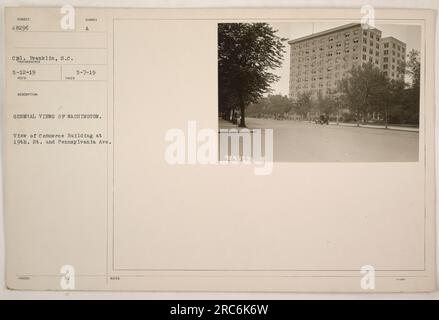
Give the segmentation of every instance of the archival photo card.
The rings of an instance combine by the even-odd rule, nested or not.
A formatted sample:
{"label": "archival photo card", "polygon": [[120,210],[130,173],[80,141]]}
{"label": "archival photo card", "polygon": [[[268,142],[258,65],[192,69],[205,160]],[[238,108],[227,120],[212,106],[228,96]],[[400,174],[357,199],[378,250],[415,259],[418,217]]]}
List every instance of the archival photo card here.
{"label": "archival photo card", "polygon": [[389,10],[373,8],[331,9],[133,9],[66,7],[8,7],[5,11],[5,86],[3,121],[3,146],[7,288],[14,290],[62,290],[249,292],[423,292],[435,289],[435,159],[434,48],[435,12],[427,10]]}

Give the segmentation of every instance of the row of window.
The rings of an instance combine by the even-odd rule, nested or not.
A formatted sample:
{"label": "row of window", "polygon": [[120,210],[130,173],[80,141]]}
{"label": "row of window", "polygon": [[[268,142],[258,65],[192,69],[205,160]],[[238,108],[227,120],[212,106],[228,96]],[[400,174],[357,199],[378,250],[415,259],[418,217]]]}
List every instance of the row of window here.
{"label": "row of window", "polygon": [[[321,87],[323,86],[323,82],[322,82],[324,79],[331,80],[326,82],[326,86],[330,86],[331,84],[332,83],[336,86],[336,81],[341,79],[342,77],[344,78],[348,76],[348,72],[343,72],[343,74],[337,73],[334,76],[334,77],[337,80],[332,82],[332,79],[333,77],[326,77],[327,78],[319,77],[313,77],[311,80],[311,85],[306,83],[302,85],[299,84],[299,85],[295,88],[299,90],[303,88],[303,89],[310,88],[308,87],[314,88],[317,86]],[[395,73],[395,71],[393,71],[389,73],[388,71],[384,71],[383,73],[386,77],[387,76],[391,75],[392,78],[401,78],[404,76],[403,75],[399,73]],[[303,82],[309,82],[308,78]],[[297,81],[298,84],[302,81]]]}
{"label": "row of window", "polygon": [[[384,63],[389,62],[389,57],[384,57],[383,60]],[[396,61],[396,59],[392,57],[392,60],[391,58],[392,63],[395,63]]]}
{"label": "row of window", "polygon": [[[316,81],[309,84],[305,83],[304,85],[297,85],[295,89],[296,89],[296,93],[302,92],[305,91],[310,88],[312,89],[319,88],[323,88],[326,84],[327,92],[331,87],[335,87],[337,84],[337,80],[347,77],[349,73],[346,71],[341,74],[336,72],[335,76],[336,80],[334,81],[327,81],[325,84],[322,80],[324,79],[321,76],[319,79],[320,81],[316,82]],[[399,78],[397,79],[403,78],[403,74],[395,74],[395,72],[390,73],[386,71],[382,72],[386,76],[390,76],[393,78]],[[293,87],[293,85],[290,86],[290,91],[292,91]],[[317,80],[318,79],[313,79],[313,80]],[[294,91],[293,94],[294,96]]]}
{"label": "row of window", "polygon": [[[321,66],[320,68],[311,70],[311,72],[307,71],[302,72],[300,71],[296,73],[292,73],[291,75],[293,78],[297,78],[298,82],[302,81],[301,80],[300,76],[301,78],[302,75],[306,77],[307,76],[319,74],[323,74],[323,70],[324,70]],[[359,64],[355,61],[352,65],[347,63],[343,64],[344,65],[339,64],[325,68],[327,75],[328,78],[332,76],[332,71],[337,70],[343,69],[346,70],[351,68],[351,66],[355,66]]]}
{"label": "row of window", "polygon": [[[325,46],[314,47],[309,49],[307,49],[298,51],[296,55],[301,56],[305,55],[319,51],[324,51],[325,49],[329,49],[329,50],[334,48],[334,44],[329,44]],[[359,42],[359,38],[355,38],[352,42],[348,40],[344,42],[344,46],[346,47],[351,45],[352,44],[358,44]],[[335,45],[336,48],[341,48],[342,46],[342,42],[337,42]],[[293,47],[293,52],[296,51]]]}
{"label": "row of window", "polygon": [[[385,70],[389,69],[389,65],[387,64],[383,64],[383,70]],[[392,64],[390,65],[392,70],[396,70],[397,68],[395,64]]]}
{"label": "row of window", "polygon": [[[405,52],[405,47],[400,45],[396,45],[395,43],[392,43],[392,47],[393,49],[397,49],[399,51]],[[389,48],[390,44],[391,43],[388,42],[384,43],[384,48]]]}
{"label": "row of window", "polygon": [[[319,48],[315,48],[298,51],[297,53],[294,53],[294,49],[292,50],[291,55],[292,56],[298,56],[300,57],[315,53],[318,51],[323,52],[321,51],[325,51],[325,47],[321,46]],[[374,47],[379,50],[380,48],[380,44],[379,42],[375,43],[371,40],[369,42],[370,47]],[[353,42],[353,50],[355,51],[358,47],[358,46],[354,44],[358,44],[359,40],[357,37]],[[344,49],[346,50],[350,50],[350,42],[345,42]],[[327,51],[328,50],[332,50],[334,48],[334,45],[330,44],[326,46]],[[338,48],[341,50],[342,44],[341,46],[341,42],[340,42],[335,45],[336,48]],[[367,45],[367,39],[363,38],[363,43]]]}
{"label": "row of window", "polygon": [[307,48],[311,46],[315,46],[315,45],[324,43],[333,42],[334,40],[345,39],[349,39],[353,36],[354,37],[359,35],[359,31],[357,30],[353,30],[355,31],[350,31],[342,32],[332,35],[327,36],[323,36],[317,39],[308,40],[308,41],[297,44],[291,49],[295,50],[299,50],[303,48]]}
{"label": "row of window", "polygon": [[378,42],[375,43],[373,40],[369,40],[369,42],[368,42],[366,38],[363,38],[363,44],[367,44],[369,43],[369,46],[373,47],[374,45],[378,50],[380,47],[380,43]]}
{"label": "row of window", "polygon": [[362,55],[362,60],[364,61],[368,61],[373,63],[373,62],[377,65],[379,65],[379,59],[375,58],[375,59],[371,56],[367,57],[367,55],[365,54]]}
{"label": "row of window", "polygon": [[[404,55],[398,52],[397,54],[394,49],[393,51],[392,49],[392,56],[397,56],[399,58],[404,57]],[[383,54],[385,55],[389,55],[389,50],[385,49],[387,50],[384,50]]]}
{"label": "row of window", "polygon": [[290,70],[293,71],[295,69],[299,70],[304,69],[306,70],[317,66],[321,66],[326,62],[327,65],[330,65],[339,63],[342,61],[346,62],[353,61],[358,61],[359,59],[358,55],[346,55],[342,57],[335,57],[335,59],[331,57],[329,57],[324,61],[323,59],[314,61],[312,63],[308,64],[309,63],[295,65],[297,66],[290,65]]}
{"label": "row of window", "polygon": [[[325,57],[331,57],[334,55],[333,52],[329,52],[331,53],[316,55],[312,55],[314,56],[304,58],[292,59],[291,62],[293,64],[297,62],[301,63],[304,62],[308,62],[313,60],[317,60],[319,58],[321,59]],[[336,55],[341,55],[341,51],[336,51]],[[344,52],[347,53],[351,52],[348,50]]]}
{"label": "row of window", "polygon": [[[318,92],[323,93],[322,89],[326,87],[326,93],[330,93],[332,88],[336,88],[337,84],[337,81],[331,82],[327,81],[329,82],[323,83],[317,83],[319,84],[314,83],[309,85],[304,85],[302,86],[300,85],[295,88],[295,91],[291,90],[295,87],[290,87],[290,91],[291,91],[293,96],[308,91],[314,94]],[[401,76],[399,75],[395,75],[394,73],[390,73],[393,78],[401,78]],[[385,76],[389,76],[386,71],[384,73]],[[318,88],[320,88],[318,90],[314,90]]]}
{"label": "row of window", "polygon": [[[369,54],[373,55],[375,51],[375,56],[379,56],[379,50],[374,51],[373,48],[369,48],[368,53],[369,51]],[[367,47],[363,46],[362,49],[362,51],[366,53],[367,51]]]}
{"label": "row of window", "polygon": [[[296,69],[300,71],[302,68],[305,69],[305,73],[310,68],[317,66],[322,66],[323,64],[323,60],[319,60],[310,64],[299,64],[294,68],[293,64],[292,66],[291,64],[290,69],[293,73],[295,68]],[[369,61],[376,64],[377,65],[379,65],[379,59],[377,54],[374,60],[373,55],[362,54],[362,60],[365,61]],[[347,62],[348,61],[349,61],[351,57],[353,62],[357,61],[359,57],[355,55],[351,56],[353,57],[347,56],[343,56],[343,58],[339,57],[336,57],[335,62],[336,64],[342,60]],[[326,64],[328,64],[327,70],[330,71],[333,69],[332,65],[334,61],[332,58],[330,58],[326,60]]]}
{"label": "row of window", "polygon": [[367,37],[369,33],[369,38],[373,39],[374,38],[375,38],[377,42],[378,41],[380,40],[380,36],[379,35],[372,32],[371,31],[363,30],[363,36]]}
{"label": "row of window", "polygon": [[[310,64],[306,64],[302,66],[300,65],[295,68],[292,66],[290,66],[290,72],[294,74],[297,68],[297,73],[300,74],[302,69],[304,69],[304,73],[309,71],[311,67],[312,68],[317,68],[318,71],[323,70],[323,64],[324,66],[323,60],[319,60]],[[335,60],[335,64],[339,64],[342,61],[348,62],[349,61],[348,57],[344,57],[341,60],[338,56]],[[334,65],[334,61],[332,58],[328,59],[327,58],[326,64],[330,66]],[[358,57],[356,57],[357,59],[358,61]]]}
{"label": "row of window", "polygon": [[313,89],[319,87],[319,88],[328,87],[334,87],[337,85],[337,81],[329,81],[325,83],[323,82],[317,83],[313,83],[309,85],[306,84],[302,86],[303,85],[298,85],[296,88],[297,91],[299,91],[303,89],[305,90],[311,88]]}
{"label": "row of window", "polygon": [[[329,53],[319,55],[319,56],[315,55],[310,57],[294,59],[295,58],[291,59],[291,64],[306,62],[317,60],[317,58],[322,58],[326,56],[326,57],[330,58],[334,56],[334,52],[327,52]],[[380,54],[379,51],[375,51],[371,48],[367,49],[366,47],[362,47],[363,55],[363,60],[367,60],[364,57],[366,52],[370,55],[374,55],[374,53],[377,58]],[[335,51],[335,56],[341,56],[342,53],[340,49]],[[388,62],[389,57],[385,56],[387,57],[383,57],[384,62]],[[347,49],[343,52],[348,55],[351,51]],[[398,58],[402,59],[405,57],[401,56],[398,52],[397,57]],[[346,56],[344,54],[343,59],[345,60],[349,58],[345,58]],[[395,62],[395,58],[392,57],[392,62]],[[383,54],[388,55],[388,51],[386,54],[386,49]],[[328,59],[327,63],[331,63],[332,62]],[[353,52],[356,52],[356,49],[354,49]],[[337,59],[341,58],[342,57],[337,57]],[[298,67],[300,66],[299,64]]]}
{"label": "row of window", "polygon": [[[369,51],[369,57],[366,53],[362,55],[362,60],[365,61],[375,62],[376,65],[379,65],[379,54],[377,51],[375,54],[375,60],[373,57],[373,52]],[[320,66],[323,64],[323,60],[319,60],[310,64],[305,64],[303,65],[299,64],[295,67],[299,70],[303,67],[304,69],[308,69],[309,67]],[[326,60],[326,63],[332,65],[333,61],[333,59],[331,58]],[[343,56],[343,61],[348,61],[350,57],[351,56]],[[354,61],[358,60],[358,56],[354,55],[353,54],[352,59]],[[341,57],[336,57],[335,63],[339,62],[341,58]],[[291,65],[290,69],[292,70],[294,69],[293,65]],[[331,55],[328,55],[328,57],[332,57],[332,53]],[[384,59],[384,62],[387,62],[387,59]]]}
{"label": "row of window", "polygon": [[[297,65],[296,68],[298,70],[298,74],[300,74],[303,67],[305,74],[310,68],[321,67],[316,70],[322,73],[323,69],[322,66],[324,62],[328,65],[327,71],[333,71],[333,63],[335,62],[336,66],[335,65],[336,70],[341,67],[337,64],[342,61],[348,62],[351,57],[353,61],[357,61],[359,56],[355,56],[349,57],[351,56],[336,57],[335,60],[330,56],[326,61],[322,59],[311,63],[312,64]],[[375,60],[373,57],[373,52],[369,51],[370,55],[364,54],[362,56],[362,60],[372,62],[379,66],[379,55],[377,51],[375,54]],[[383,61],[385,63],[389,63],[389,58],[384,56]],[[291,65],[290,69],[293,73],[295,68]],[[392,62],[395,63],[396,59],[392,57]],[[388,67],[384,67],[388,64],[384,64],[383,67],[385,69]],[[343,64],[346,65],[348,64]]]}
{"label": "row of window", "polygon": [[[291,65],[293,65],[297,63],[300,63],[296,66],[300,66],[302,62],[319,61],[319,57],[321,61],[324,57],[328,57],[328,62],[334,56],[338,59],[344,58],[342,59],[347,60],[350,56],[351,50],[347,49],[343,52],[344,53],[342,57],[342,55],[342,51],[337,50],[334,52],[329,52],[325,54],[317,55],[305,58],[291,59]],[[355,49],[351,51],[353,52],[353,53],[357,52],[357,49]],[[379,52],[377,51],[375,56],[379,56]],[[370,53],[373,54],[373,51],[369,50]],[[357,55],[353,55],[353,59],[355,59],[354,57]],[[365,52],[367,51],[362,50]]]}
{"label": "row of window", "polygon": [[[318,94],[319,93],[321,94],[325,91],[321,89],[315,89],[313,90],[301,90],[298,92],[292,91],[291,89],[292,92],[291,96],[294,97],[298,96],[299,93],[309,92],[314,95]],[[327,88],[325,92],[328,94],[331,93],[331,89],[329,88]]]}
{"label": "row of window", "polygon": [[[321,46],[318,48],[314,48],[307,50],[303,50],[299,51],[296,55],[300,56],[307,55],[311,53],[314,53],[318,51],[324,51],[325,47]],[[397,48],[397,51],[401,51],[403,53],[402,54],[393,50],[392,51],[392,55],[396,55],[399,57],[405,53],[405,48],[400,46],[401,45],[395,45],[393,42],[393,49]],[[376,49],[380,49],[380,45],[379,42],[375,43],[371,40],[370,39],[369,44],[372,48],[374,45]],[[387,55],[389,54],[389,43],[384,43],[384,48],[387,50],[384,50],[384,54]],[[330,44],[326,45],[326,49],[330,50],[334,48],[334,45]],[[335,46],[337,48],[341,48],[342,44],[342,42],[338,42]],[[344,45],[345,47],[350,45],[352,43],[349,41],[345,41]],[[358,37],[353,40],[354,45],[355,43],[356,45],[359,41]],[[363,44],[367,44],[368,42],[366,38],[363,38]],[[354,46],[354,52],[357,47],[358,46]],[[292,51],[296,51],[294,47]],[[293,52],[292,55],[293,57]]]}

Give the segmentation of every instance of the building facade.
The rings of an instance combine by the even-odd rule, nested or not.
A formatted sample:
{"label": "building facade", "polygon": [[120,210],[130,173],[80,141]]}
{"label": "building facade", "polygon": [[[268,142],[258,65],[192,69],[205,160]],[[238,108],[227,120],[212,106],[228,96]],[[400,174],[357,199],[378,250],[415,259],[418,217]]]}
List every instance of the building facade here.
{"label": "building facade", "polygon": [[392,79],[396,80],[404,78],[404,69],[406,53],[406,44],[403,42],[393,37],[386,37],[381,39],[381,68],[386,76]]}
{"label": "building facade", "polygon": [[[388,70],[393,70],[392,48],[387,51],[388,57],[384,59],[385,49],[381,37],[381,31],[373,28],[363,29],[361,24],[352,23],[289,41],[290,49],[290,82],[289,92],[290,98],[295,99],[302,93],[309,92],[315,97],[319,94],[325,95],[336,89],[337,82],[347,76],[352,67],[361,65],[370,62],[380,68],[386,60]],[[397,59],[405,56],[405,44],[394,38],[388,37],[384,43],[393,48],[394,43],[396,48],[395,55],[395,64]],[[397,55],[398,45],[401,49],[399,57]],[[392,76],[392,71],[387,75]],[[404,46],[404,55],[402,50]]]}

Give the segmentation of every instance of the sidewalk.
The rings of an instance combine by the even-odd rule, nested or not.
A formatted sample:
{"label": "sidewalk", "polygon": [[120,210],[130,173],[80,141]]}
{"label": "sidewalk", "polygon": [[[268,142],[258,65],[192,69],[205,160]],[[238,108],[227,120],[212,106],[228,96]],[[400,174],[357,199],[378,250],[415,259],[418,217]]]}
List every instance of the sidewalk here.
{"label": "sidewalk", "polygon": [[[410,131],[408,132],[419,132],[419,128],[410,127],[394,126],[389,125],[387,128],[389,130]],[[359,127],[367,128],[380,129],[385,129],[385,126],[383,125],[374,125],[360,124]],[[353,123],[339,123],[338,125],[340,126],[357,127],[357,124]],[[335,122],[331,122],[328,124],[333,125],[337,125],[337,123]]]}
{"label": "sidewalk", "polygon": [[[388,130],[402,131],[411,132],[419,132],[419,128],[389,125],[387,129]],[[229,121],[219,118],[219,129],[238,129],[239,127]],[[329,125],[333,126],[352,127],[357,127],[357,123],[344,123],[340,122],[337,126],[337,122],[329,122]],[[362,128],[381,129],[385,129],[385,125],[378,125],[360,124],[359,127]],[[280,123],[284,123],[284,120],[275,120],[271,119],[268,121],[279,121]],[[300,121],[298,122],[308,123],[312,123],[310,122],[305,120],[304,121]],[[251,130],[251,126],[246,127]],[[250,117],[247,119],[251,119]]]}
{"label": "sidewalk", "polygon": [[238,126],[229,121],[225,120],[221,118],[219,118],[218,121],[219,121],[219,125],[218,128],[221,129],[227,129],[238,128]]}

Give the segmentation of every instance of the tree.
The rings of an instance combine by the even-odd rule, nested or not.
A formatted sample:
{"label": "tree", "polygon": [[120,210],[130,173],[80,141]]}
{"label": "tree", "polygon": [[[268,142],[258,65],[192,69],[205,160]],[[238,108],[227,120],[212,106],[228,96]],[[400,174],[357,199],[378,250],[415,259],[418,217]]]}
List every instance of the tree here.
{"label": "tree", "polygon": [[328,93],[325,95],[319,92],[317,96],[317,102],[316,106],[319,113],[328,115],[329,116],[338,111],[338,106],[335,97]]}
{"label": "tree", "polygon": [[420,70],[421,66],[420,61],[420,52],[413,49],[407,55],[407,61],[400,64],[399,71],[409,76],[411,80],[410,84],[405,86],[404,89],[399,91],[395,97],[396,101],[392,109],[392,120],[400,123],[415,124],[419,124],[420,82]]}
{"label": "tree", "polygon": [[338,84],[338,90],[341,94],[351,112],[354,114],[358,127],[361,119],[365,119],[366,113],[381,111],[386,108],[386,104],[384,102],[388,87],[388,80],[380,70],[371,63],[368,63],[362,66],[354,66],[349,72],[349,76],[342,79]]}
{"label": "tree", "polygon": [[412,49],[408,54],[408,60],[406,63],[406,71],[412,79],[412,83],[411,87],[414,88],[420,88],[420,52],[416,50]]}
{"label": "tree", "polygon": [[412,82],[410,87],[406,91],[405,100],[407,108],[410,113],[410,119],[407,120],[411,123],[419,124],[419,116],[420,94],[420,81],[421,77],[420,70],[421,72],[420,56],[420,52],[416,50],[411,50],[408,55],[407,72],[411,78]]}
{"label": "tree", "polygon": [[308,92],[299,93],[295,105],[295,109],[298,115],[299,114],[302,118],[302,119],[307,117],[307,116],[312,109],[313,108],[312,93],[308,91]]}
{"label": "tree", "polygon": [[384,107],[384,120],[385,128],[389,128],[388,127],[389,122],[394,123],[401,123],[401,115],[404,111],[405,107],[403,100],[405,93],[405,82],[401,79],[399,80],[389,80],[386,84],[382,89],[384,91],[382,97],[382,104]]}
{"label": "tree", "polygon": [[293,107],[292,101],[288,97],[284,95],[276,94],[278,95],[269,95],[266,97],[262,98],[256,103],[252,103],[248,105],[246,112],[247,115],[255,116],[259,117],[263,115],[276,116],[274,117],[280,116],[284,114],[289,112]]}
{"label": "tree", "polygon": [[239,127],[245,127],[245,111],[247,106],[251,103],[256,103],[266,93],[271,93],[271,84],[279,80],[279,76],[275,75],[271,71],[281,66],[283,55],[285,52],[283,42],[287,40],[276,35],[276,31],[268,23],[222,23],[218,25],[218,64],[219,98],[219,110],[220,114],[232,110],[239,109],[241,114]]}

